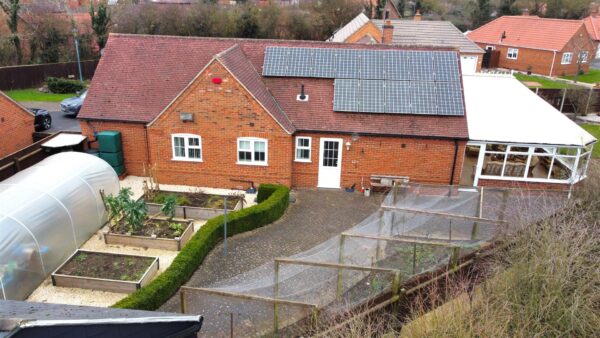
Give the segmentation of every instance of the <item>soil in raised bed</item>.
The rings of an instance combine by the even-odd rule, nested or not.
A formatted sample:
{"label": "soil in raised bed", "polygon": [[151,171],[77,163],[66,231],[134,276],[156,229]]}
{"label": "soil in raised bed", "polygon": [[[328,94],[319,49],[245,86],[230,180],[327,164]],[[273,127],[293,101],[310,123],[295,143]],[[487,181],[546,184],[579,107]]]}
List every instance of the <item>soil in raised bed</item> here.
{"label": "soil in raised bed", "polygon": [[[223,209],[224,203],[224,196],[201,193],[187,192],[178,192],[164,191],[160,190],[155,194],[154,198],[148,199],[145,195],[144,198],[145,202],[152,203],[163,204],[166,196],[171,195],[177,196],[177,205],[184,206],[219,209]],[[228,196],[227,205],[229,210],[233,210],[241,198],[236,196]]]}
{"label": "soil in raised bed", "polygon": [[98,278],[126,281],[139,281],[155,259],[150,257],[123,256],[114,254],[83,252],[80,251],[56,273],[60,274],[74,276]]}
{"label": "soil in raised bed", "polygon": [[[170,222],[166,220],[156,219],[147,219],[142,227],[135,231],[131,232],[131,235],[138,236],[142,236],[151,237],[153,233],[157,238],[168,238],[173,239],[177,237],[181,237],[183,233],[186,229],[189,223],[185,222],[172,221]],[[130,228],[125,223],[122,218],[116,225],[112,226],[111,231],[112,233],[123,234],[130,234]],[[180,225],[179,229],[171,228],[170,224],[176,224]],[[176,233],[178,229],[180,233]]]}

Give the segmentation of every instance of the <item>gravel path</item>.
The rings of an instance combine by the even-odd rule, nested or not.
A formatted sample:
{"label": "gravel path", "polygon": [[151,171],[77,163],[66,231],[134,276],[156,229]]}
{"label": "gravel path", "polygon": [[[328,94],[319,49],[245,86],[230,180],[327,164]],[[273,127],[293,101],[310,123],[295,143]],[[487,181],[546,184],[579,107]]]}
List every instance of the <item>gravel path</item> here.
{"label": "gravel path", "polygon": [[[297,190],[291,194],[296,198],[296,202],[291,204],[283,217],[274,223],[251,232],[238,235],[228,239],[228,256],[223,256],[223,243],[214,248],[186,285],[194,287],[204,287],[212,283],[226,279],[252,269],[276,258],[292,255],[308,249],[352,227],[377,210],[384,196],[378,193],[367,198],[357,193],[347,193],[342,191],[324,190]],[[179,295],[177,294],[159,309],[159,311],[180,312]]]}

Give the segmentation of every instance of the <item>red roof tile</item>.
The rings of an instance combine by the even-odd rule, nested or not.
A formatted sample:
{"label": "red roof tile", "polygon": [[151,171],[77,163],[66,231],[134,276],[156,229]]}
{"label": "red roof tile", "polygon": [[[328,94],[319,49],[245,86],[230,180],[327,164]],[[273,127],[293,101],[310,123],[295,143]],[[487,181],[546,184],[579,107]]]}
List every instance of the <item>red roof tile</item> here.
{"label": "red roof tile", "polygon": [[584,23],[580,20],[569,20],[542,18],[535,16],[503,16],[468,33],[468,38],[477,43],[483,43],[498,44],[519,47],[557,51],[561,51],[578,30]]}
{"label": "red roof tile", "polygon": [[592,38],[594,40],[599,41],[600,39],[600,16],[594,15],[586,17],[583,21],[586,27],[586,29]]}
{"label": "red roof tile", "polygon": [[[407,49],[388,45],[372,45],[306,41],[200,38],[111,34],[106,48],[91,84],[88,96],[79,115],[81,119],[126,121],[148,123],[160,114],[169,104],[194,78],[205,66],[215,58],[224,64],[286,130],[375,134],[464,139],[468,138],[466,117],[404,115],[333,112],[333,79],[261,77],[266,46],[281,46],[331,48],[376,49]],[[305,84],[309,102],[300,102],[296,100],[301,84]]]}

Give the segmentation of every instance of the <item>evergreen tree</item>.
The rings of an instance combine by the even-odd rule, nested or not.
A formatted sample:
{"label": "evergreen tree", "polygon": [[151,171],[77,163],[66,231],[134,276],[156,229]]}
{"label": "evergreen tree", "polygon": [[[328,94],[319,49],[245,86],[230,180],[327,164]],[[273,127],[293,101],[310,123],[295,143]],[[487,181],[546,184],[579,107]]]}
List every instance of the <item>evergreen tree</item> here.
{"label": "evergreen tree", "polygon": [[475,6],[471,14],[472,20],[473,29],[477,28],[481,26],[490,21],[490,18],[492,9],[489,0],[476,0]]}
{"label": "evergreen tree", "polygon": [[96,37],[100,50],[102,50],[105,46],[108,38],[110,21],[111,21],[111,17],[105,2],[101,2],[98,6],[97,12],[94,7],[93,2],[91,2],[90,7],[90,15],[92,24],[92,28],[95,33]]}

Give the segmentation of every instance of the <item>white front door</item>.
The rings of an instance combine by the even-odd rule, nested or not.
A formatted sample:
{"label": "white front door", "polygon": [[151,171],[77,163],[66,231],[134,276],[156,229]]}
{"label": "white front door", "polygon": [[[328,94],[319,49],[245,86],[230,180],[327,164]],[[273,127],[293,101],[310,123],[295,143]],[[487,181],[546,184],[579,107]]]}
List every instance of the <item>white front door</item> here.
{"label": "white front door", "polygon": [[478,56],[476,56],[462,55],[460,61],[461,59],[461,66],[462,74],[472,74],[476,73],[478,60]]}
{"label": "white front door", "polygon": [[343,139],[321,138],[320,143],[319,171],[318,174],[318,187],[327,188],[340,188],[342,155],[342,151]]}

